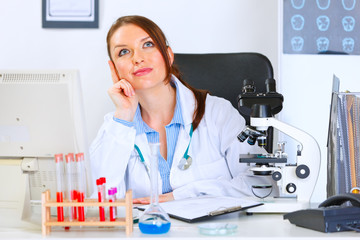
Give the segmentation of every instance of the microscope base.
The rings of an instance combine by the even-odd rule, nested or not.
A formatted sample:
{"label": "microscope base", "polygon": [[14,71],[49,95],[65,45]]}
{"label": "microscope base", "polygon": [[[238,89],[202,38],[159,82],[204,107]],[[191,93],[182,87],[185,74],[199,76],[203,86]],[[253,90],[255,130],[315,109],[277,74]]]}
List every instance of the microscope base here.
{"label": "microscope base", "polygon": [[286,213],[304,209],[306,209],[310,208],[310,203],[306,201],[299,201],[295,198],[279,198],[269,197],[262,200],[257,198],[256,200],[254,197],[250,197],[249,199],[257,201],[265,204],[260,206],[246,210],[247,213]]}

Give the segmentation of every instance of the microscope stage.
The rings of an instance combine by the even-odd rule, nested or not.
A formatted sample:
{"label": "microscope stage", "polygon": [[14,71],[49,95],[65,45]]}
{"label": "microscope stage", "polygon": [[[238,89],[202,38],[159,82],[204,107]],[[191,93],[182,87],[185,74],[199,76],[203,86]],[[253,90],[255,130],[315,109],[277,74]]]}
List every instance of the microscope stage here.
{"label": "microscope stage", "polygon": [[246,163],[257,163],[261,164],[272,163],[287,163],[287,158],[268,157],[268,156],[260,154],[246,154],[244,155],[240,155],[240,157],[239,162]]}

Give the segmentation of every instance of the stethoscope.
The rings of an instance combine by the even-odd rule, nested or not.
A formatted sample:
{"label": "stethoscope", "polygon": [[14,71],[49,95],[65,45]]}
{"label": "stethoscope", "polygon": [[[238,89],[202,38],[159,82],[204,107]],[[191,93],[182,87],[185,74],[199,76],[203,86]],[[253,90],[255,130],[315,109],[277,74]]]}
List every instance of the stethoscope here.
{"label": "stethoscope", "polygon": [[190,138],[189,143],[187,148],[183,156],[179,162],[178,167],[180,170],[184,170],[188,169],[191,165],[192,164],[192,160],[191,156],[188,155],[188,152],[192,137],[193,133],[193,124],[191,124],[190,133],[189,132]]}
{"label": "stethoscope", "polygon": [[[191,124],[190,133],[189,132],[190,138],[189,143],[187,148],[183,156],[179,162],[178,164],[178,168],[181,170],[185,170],[189,168],[190,167],[192,163],[192,159],[191,156],[188,155],[188,152],[192,137],[193,133],[193,124]],[[135,143],[134,146],[140,158],[140,161],[143,165],[144,164],[146,170],[150,178],[150,171],[148,165],[147,165],[140,149]]]}

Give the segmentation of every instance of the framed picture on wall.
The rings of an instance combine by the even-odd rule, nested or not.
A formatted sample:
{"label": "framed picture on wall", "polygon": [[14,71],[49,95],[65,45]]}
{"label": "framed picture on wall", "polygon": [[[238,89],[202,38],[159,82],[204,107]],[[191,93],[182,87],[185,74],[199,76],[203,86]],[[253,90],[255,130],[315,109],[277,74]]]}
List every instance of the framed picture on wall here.
{"label": "framed picture on wall", "polygon": [[283,45],[285,54],[335,54],[360,55],[360,7],[359,0],[307,0],[283,0]]}
{"label": "framed picture on wall", "polygon": [[42,27],[45,28],[98,28],[99,14],[99,0],[42,0]]}

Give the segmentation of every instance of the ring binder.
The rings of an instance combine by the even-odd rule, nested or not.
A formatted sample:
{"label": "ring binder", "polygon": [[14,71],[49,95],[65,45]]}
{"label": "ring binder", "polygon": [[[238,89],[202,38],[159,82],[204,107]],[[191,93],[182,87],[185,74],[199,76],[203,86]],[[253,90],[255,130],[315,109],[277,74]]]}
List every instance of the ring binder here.
{"label": "ring binder", "polygon": [[339,80],[335,75],[333,85],[337,85],[332,94],[328,141],[328,175],[327,196],[329,197],[334,195],[348,193],[353,191],[358,192],[355,188],[359,187],[360,183],[360,129],[359,125],[360,117],[360,93],[342,92],[338,92],[339,84]]}

